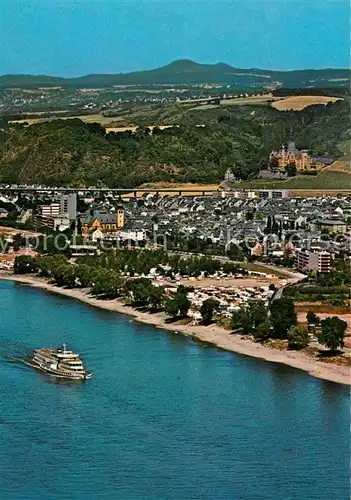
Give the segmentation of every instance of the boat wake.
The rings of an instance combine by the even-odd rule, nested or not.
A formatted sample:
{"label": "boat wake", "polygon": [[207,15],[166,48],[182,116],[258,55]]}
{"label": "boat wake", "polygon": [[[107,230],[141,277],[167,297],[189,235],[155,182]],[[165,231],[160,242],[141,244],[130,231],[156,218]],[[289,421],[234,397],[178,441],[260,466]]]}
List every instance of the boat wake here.
{"label": "boat wake", "polygon": [[15,358],[22,359],[27,360],[25,359],[30,359],[31,352],[33,351],[33,347],[23,343],[11,340],[2,340],[0,344],[0,358],[4,358],[8,359]]}

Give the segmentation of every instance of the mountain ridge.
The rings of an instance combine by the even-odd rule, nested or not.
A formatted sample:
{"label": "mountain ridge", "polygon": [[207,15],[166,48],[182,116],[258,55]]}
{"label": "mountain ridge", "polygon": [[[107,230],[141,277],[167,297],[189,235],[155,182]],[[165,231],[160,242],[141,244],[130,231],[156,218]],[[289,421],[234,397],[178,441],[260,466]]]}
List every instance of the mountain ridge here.
{"label": "mountain ridge", "polygon": [[215,83],[228,85],[245,84],[256,86],[278,81],[284,86],[290,87],[319,86],[333,86],[348,85],[350,81],[350,70],[343,68],[335,68],[292,70],[271,70],[256,68],[237,68],[226,63],[222,62],[211,64],[203,64],[187,59],[173,60],[167,65],[156,68],[125,73],[118,73],[104,74],[94,73],[77,77],[69,78],[46,75],[14,74],[8,74],[0,75],[0,88],[5,88],[29,86],[60,86],[67,87],[87,85],[102,87],[117,85],[195,84]]}

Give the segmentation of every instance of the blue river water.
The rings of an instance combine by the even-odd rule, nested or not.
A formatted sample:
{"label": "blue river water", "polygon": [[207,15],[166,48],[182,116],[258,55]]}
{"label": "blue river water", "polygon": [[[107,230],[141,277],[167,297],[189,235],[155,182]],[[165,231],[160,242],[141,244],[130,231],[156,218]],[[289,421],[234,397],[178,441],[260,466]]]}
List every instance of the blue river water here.
{"label": "blue river water", "polygon": [[[131,321],[129,317],[93,308],[74,300],[0,280],[0,385],[1,392],[0,499],[5,500],[140,500],[228,499],[233,500],[347,500],[349,496],[349,392],[347,387],[316,379],[301,371],[203,346],[182,337]],[[86,382],[59,382],[24,365],[11,362],[5,355],[26,356],[36,347],[57,347],[64,341],[81,355],[87,368],[95,374]]]}

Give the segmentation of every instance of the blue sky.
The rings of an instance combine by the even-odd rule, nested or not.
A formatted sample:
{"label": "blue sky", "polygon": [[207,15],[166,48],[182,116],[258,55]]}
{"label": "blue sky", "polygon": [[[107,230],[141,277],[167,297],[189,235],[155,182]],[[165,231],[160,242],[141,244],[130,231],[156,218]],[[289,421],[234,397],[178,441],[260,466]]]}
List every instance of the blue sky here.
{"label": "blue sky", "polygon": [[349,67],[350,13],[349,0],[179,0],[173,1],[153,0],[0,0],[0,74],[12,73],[45,74],[60,76],[77,76],[90,73],[117,73],[162,66],[175,59],[184,58],[192,59],[202,63],[225,62],[241,68],[292,69],[334,67]]}

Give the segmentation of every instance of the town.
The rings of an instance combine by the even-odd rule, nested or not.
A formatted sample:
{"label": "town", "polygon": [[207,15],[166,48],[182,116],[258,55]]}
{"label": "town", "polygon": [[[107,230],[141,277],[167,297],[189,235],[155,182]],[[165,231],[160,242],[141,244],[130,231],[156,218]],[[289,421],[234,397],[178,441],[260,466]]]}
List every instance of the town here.
{"label": "town", "polygon": [[[132,280],[136,285],[139,281],[147,296],[150,285],[158,290],[156,304],[161,306],[159,290],[173,300],[179,300],[179,289],[186,289],[186,314],[195,324],[202,320],[201,309],[209,303],[219,320],[230,322],[232,317],[258,303],[267,310],[275,300],[294,300],[298,317],[304,319],[306,312],[321,311],[326,319],[335,310],[339,311],[339,316],[346,319],[349,301],[347,279],[350,261],[351,217],[350,196],[317,196],[308,198],[290,195],[287,190],[223,190],[198,196],[174,193],[166,195],[162,192],[127,193],[81,191],[63,193],[52,188],[51,194],[43,187],[26,187],[24,191],[10,192],[4,186],[1,197],[0,218],[3,251],[0,262],[0,270],[10,273],[19,257],[36,258],[43,248],[41,236],[57,241],[61,236],[60,251],[65,257],[59,264],[67,266],[69,262],[96,267],[99,261],[111,252],[116,252],[118,263],[124,253],[136,253],[142,265],[118,265],[119,280]],[[57,279],[67,285],[81,282],[79,276],[68,273],[68,281]],[[110,294],[112,288],[104,289],[110,277],[104,276],[100,290]],[[317,340],[315,329],[309,333],[311,342]],[[52,253],[52,243],[44,251],[44,255]],[[148,305],[148,299],[144,297],[138,305]],[[115,285],[111,285],[115,295],[119,296]],[[141,255],[150,254],[150,261]],[[347,337],[344,345],[350,345]]]}

